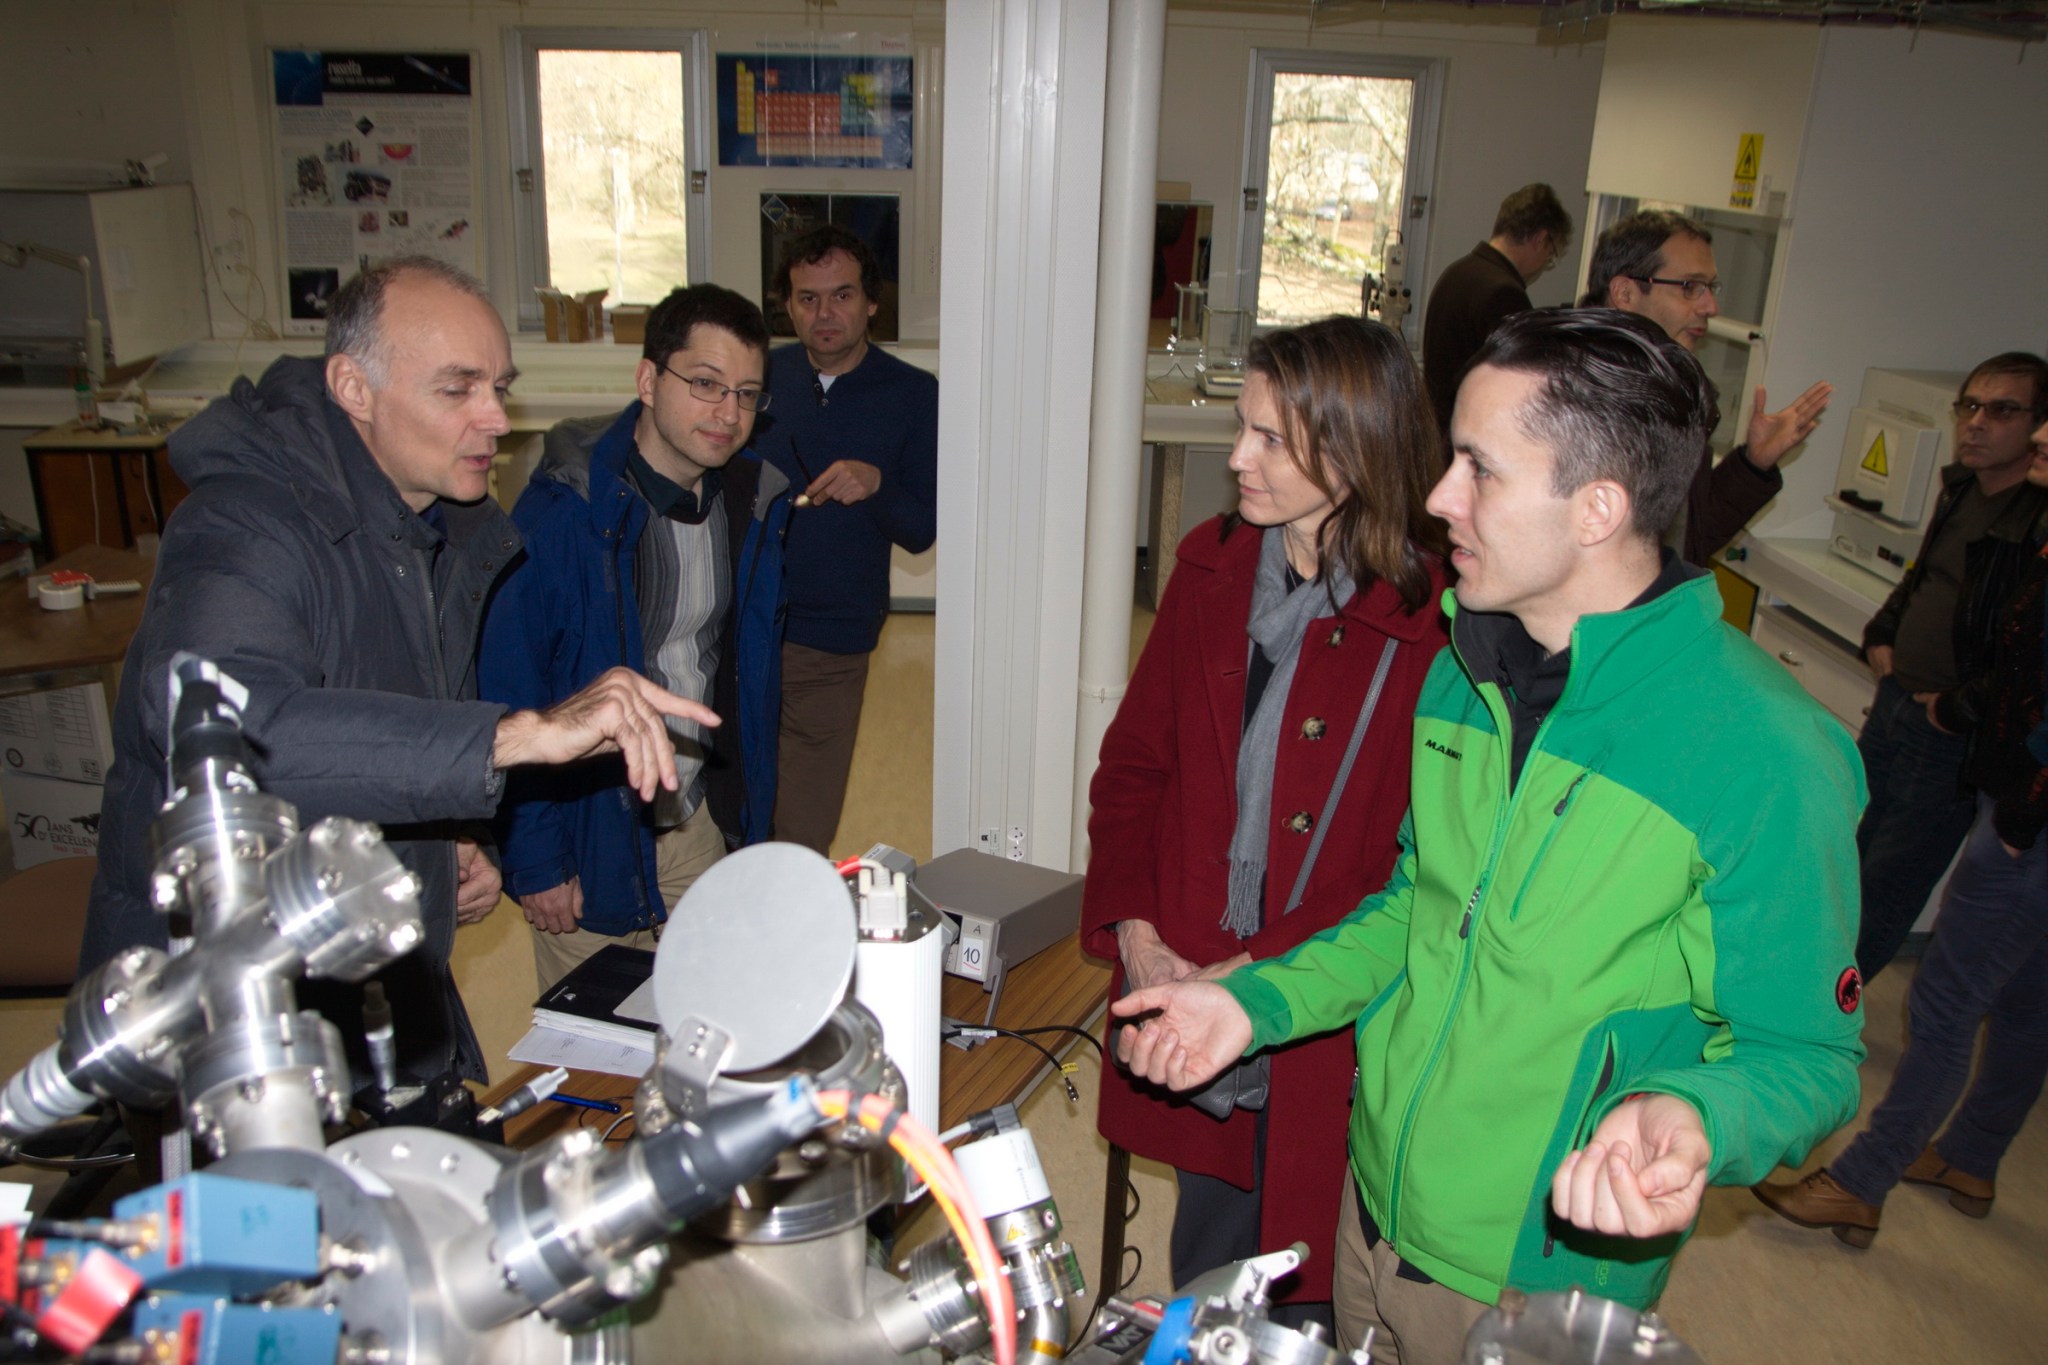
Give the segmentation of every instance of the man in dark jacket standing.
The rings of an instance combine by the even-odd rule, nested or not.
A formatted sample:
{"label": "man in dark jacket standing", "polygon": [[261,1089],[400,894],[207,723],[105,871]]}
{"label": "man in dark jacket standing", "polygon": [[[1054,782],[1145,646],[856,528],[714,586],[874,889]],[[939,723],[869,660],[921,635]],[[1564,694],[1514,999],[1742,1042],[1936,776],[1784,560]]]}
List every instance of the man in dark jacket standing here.
{"label": "man in dark jacket standing", "polygon": [[2048,513],[2048,491],[2028,483],[2030,429],[2048,414],[2048,361],[2021,351],[1986,359],[1967,376],[1954,406],[1956,456],[1913,564],[1864,631],[1864,656],[1879,683],[1859,742],[1872,795],[1858,833],[1863,892],[1857,960],[1867,982],[1895,956],[1972,823],[1976,806],[1958,777],[1978,718],[1980,688],[1999,619],[2031,544],[2040,539]]}
{"label": "man in dark jacket standing", "polygon": [[513,512],[528,551],[492,600],[478,663],[481,695],[513,705],[547,705],[617,665],[643,672],[678,695],[712,703],[728,723],[713,735],[681,721],[673,726],[680,786],[647,804],[634,800],[620,773],[607,784],[588,772],[536,771],[515,776],[501,819],[506,882],[531,923],[542,991],[608,943],[647,948],[678,898],[726,849],[767,839],[774,805],[780,671],[782,538],[789,516],[788,479],[747,450],[756,413],[769,406],[763,383],[769,335],[759,308],[730,289],[701,285],[675,290],[651,311],[636,377],[638,400],[613,417],[564,422],[549,433],[545,455]]}
{"label": "man in dark jacket standing", "polygon": [[[1976,1219],[1991,1214],[1998,1168],[2042,1091],[2048,1072],[2048,849],[2041,837],[2048,820],[2048,751],[2040,748],[2044,685],[2044,598],[2048,598],[2048,552],[2036,529],[2011,568],[2015,583],[1989,643],[1989,666],[1960,694],[1942,700],[1969,706],[1975,725],[1962,779],[1975,791],[1975,819],[1949,887],[1931,944],[1914,977],[1908,999],[1910,1038],[1887,1093],[1865,1129],[1835,1161],[1794,1184],[1759,1184],[1756,1195],[1781,1215],[1804,1226],[1829,1228],[1848,1245],[1868,1248],[1877,1233],[1886,1196],[1900,1180],[1946,1189],[1952,1208]],[[2048,421],[2034,431],[2024,477],[2034,489],[2048,488]],[[1980,1027],[1986,1032],[1981,1061],[1971,1075]]]}
{"label": "man in dark jacket standing", "polygon": [[1448,433],[1458,387],[1466,365],[1500,320],[1532,307],[1526,287],[1561,258],[1572,240],[1573,220],[1548,184],[1537,182],[1520,187],[1501,202],[1490,237],[1444,270],[1430,293],[1424,317],[1423,366],[1426,385],[1440,428]]}
{"label": "man in dark jacket standing", "polygon": [[[447,967],[457,921],[479,919],[497,904],[500,876],[464,827],[492,815],[511,766],[563,762],[620,748],[643,789],[675,784],[673,754],[655,743],[665,714],[716,719],[620,669],[549,712],[519,712],[475,700],[473,651],[483,599],[520,546],[510,522],[484,498],[497,437],[506,431],[505,396],[515,375],[505,330],[479,282],[430,258],[396,258],[354,276],[331,300],[326,359],[284,357],[254,386],[246,380],[171,437],[171,462],[193,492],[167,526],[144,618],[127,656],[114,722],[116,758],[107,783],[99,873],[91,897],[80,967],[87,970],[132,944],[166,945],[169,926],[151,909],[149,829],[166,794],[167,668],[181,649],[211,659],[249,691],[243,719],[260,783],[298,808],[302,826],[334,814],[383,823],[392,848],[418,878],[426,937],[419,951],[381,972],[395,1013],[401,1071],[418,1083],[452,1069],[482,1081],[483,1059]],[[319,1002],[353,1043],[360,1038],[358,999],[350,987]]]}
{"label": "man in dark jacket standing", "polygon": [[762,432],[758,448],[800,489],[788,539],[788,616],[783,658],[782,718],[775,837],[828,853],[838,825],[864,697],[868,663],[888,610],[891,545],[920,553],[935,540],[938,383],[934,377],[869,344],[869,324],[878,307],[882,273],[867,245],[845,229],[827,225],[794,240],[783,255],[778,278],[800,344],[777,349],[769,358],[768,384],[776,405]]}

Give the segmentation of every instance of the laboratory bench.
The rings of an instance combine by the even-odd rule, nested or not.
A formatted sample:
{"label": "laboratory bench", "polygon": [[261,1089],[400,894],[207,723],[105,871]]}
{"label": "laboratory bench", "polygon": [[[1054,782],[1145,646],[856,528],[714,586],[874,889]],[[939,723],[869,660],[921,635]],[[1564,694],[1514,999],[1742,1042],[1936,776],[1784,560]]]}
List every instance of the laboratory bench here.
{"label": "laboratory bench", "polygon": [[37,520],[42,532],[44,558],[56,559],[90,544],[131,551],[161,533],[163,522],[189,492],[169,464],[168,439],[176,421],[128,435],[112,428],[87,428],[75,419],[28,436],[23,443]]}

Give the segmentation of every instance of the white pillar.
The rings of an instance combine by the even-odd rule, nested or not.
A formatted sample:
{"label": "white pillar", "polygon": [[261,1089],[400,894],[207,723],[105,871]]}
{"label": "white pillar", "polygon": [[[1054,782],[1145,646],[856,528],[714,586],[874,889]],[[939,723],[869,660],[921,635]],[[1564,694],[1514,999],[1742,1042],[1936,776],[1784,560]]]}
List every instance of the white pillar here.
{"label": "white pillar", "polygon": [[1080,651],[1070,870],[1087,865],[1088,787],[1096,768],[1101,740],[1126,690],[1135,572],[1131,527],[1136,523],[1155,210],[1166,0],[1122,0],[1112,13],[1109,36],[1110,67],[1120,75],[1109,94],[1105,120],[1101,229]]}
{"label": "white pillar", "polygon": [[950,0],[947,6],[941,293],[940,459],[933,785],[935,854],[966,846],[1064,868],[1071,824],[1083,541],[1109,0]]}

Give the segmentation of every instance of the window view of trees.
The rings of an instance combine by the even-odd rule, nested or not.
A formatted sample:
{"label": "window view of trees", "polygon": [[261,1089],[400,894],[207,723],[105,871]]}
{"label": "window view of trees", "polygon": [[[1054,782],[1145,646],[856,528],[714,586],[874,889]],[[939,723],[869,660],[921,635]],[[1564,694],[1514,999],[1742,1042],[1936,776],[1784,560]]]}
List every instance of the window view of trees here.
{"label": "window view of trees", "polygon": [[1274,77],[1257,316],[1260,326],[1287,326],[1335,313],[1359,313],[1363,275],[1379,270],[1389,232],[1400,228],[1414,83],[1409,79],[1281,72]]}
{"label": "window view of trees", "polygon": [[545,50],[537,53],[550,284],[569,293],[608,288],[607,305],[656,302],[687,279],[685,208],[688,179],[684,145],[683,58],[680,52]]}

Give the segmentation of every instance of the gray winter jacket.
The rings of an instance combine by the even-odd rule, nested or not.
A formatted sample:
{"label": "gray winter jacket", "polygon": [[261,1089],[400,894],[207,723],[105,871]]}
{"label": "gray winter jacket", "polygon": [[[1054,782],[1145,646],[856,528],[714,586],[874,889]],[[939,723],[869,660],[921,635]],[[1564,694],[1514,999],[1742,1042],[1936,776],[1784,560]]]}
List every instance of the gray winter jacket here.
{"label": "gray winter jacket", "polygon": [[[448,536],[408,509],[326,390],[320,359],[278,359],[255,386],[244,380],[170,438],[170,461],[192,493],[167,524],[142,624],[127,654],[113,725],[116,754],[102,803],[100,871],[93,887],[80,967],[87,970],[130,944],[166,944],[166,924],[147,904],[151,825],[166,794],[166,676],[171,656],[186,649],[215,661],[251,693],[243,721],[264,789],[297,805],[303,827],[331,814],[375,821],[422,884],[424,946],[383,973],[396,1016],[401,1068],[421,1079],[456,1063],[467,1078],[484,1079],[481,1054],[449,973],[456,880],[453,836],[492,814],[503,786],[490,761],[501,705],[475,701],[474,657],[479,621],[493,583],[521,548],[518,532],[495,504],[438,505]],[[356,1055],[361,1039],[354,987],[335,998],[307,983],[300,997],[336,1018]]]}

